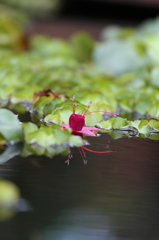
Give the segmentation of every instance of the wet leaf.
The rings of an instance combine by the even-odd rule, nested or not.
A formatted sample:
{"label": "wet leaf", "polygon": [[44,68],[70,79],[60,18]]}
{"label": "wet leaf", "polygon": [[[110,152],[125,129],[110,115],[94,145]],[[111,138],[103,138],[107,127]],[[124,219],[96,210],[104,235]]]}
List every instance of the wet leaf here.
{"label": "wet leaf", "polygon": [[85,116],[86,125],[89,126],[93,126],[97,125],[98,121],[99,122],[98,118],[94,115],[96,114],[89,114]]}
{"label": "wet leaf", "polygon": [[159,131],[159,120],[155,119],[150,119],[148,122],[149,126],[153,128],[154,130]]}
{"label": "wet leaf", "polygon": [[126,136],[128,135],[124,133],[126,132],[120,132],[116,130],[113,130],[109,133],[110,135],[113,139],[117,139],[121,138],[125,136]]}
{"label": "wet leaf", "polygon": [[108,119],[107,121],[103,121],[98,123],[97,126],[98,126],[103,129],[112,129],[112,124]]}
{"label": "wet leaf", "polygon": [[137,129],[139,133],[146,134],[148,134],[150,131],[150,127],[148,123],[148,120],[144,119],[140,119],[142,120],[136,120],[133,122],[131,122],[130,126],[131,126]]}
{"label": "wet leaf", "polygon": [[0,109],[0,134],[8,141],[19,141],[23,140],[23,136],[22,127],[20,122],[15,114],[10,111],[6,109]]}
{"label": "wet leaf", "polygon": [[149,137],[151,140],[157,140],[155,141],[159,140],[159,133],[156,133]]}
{"label": "wet leaf", "polygon": [[73,146],[79,147],[83,145],[83,141],[81,137],[79,136],[77,136],[71,135],[69,139],[69,143],[72,147]]}
{"label": "wet leaf", "polygon": [[129,121],[126,120],[126,119],[119,117],[118,117],[114,119],[112,123],[112,127],[113,129],[126,128],[129,126]]}
{"label": "wet leaf", "polygon": [[60,124],[58,125],[62,124],[62,121],[60,117],[60,114],[55,115],[53,114],[48,114],[44,119],[45,122],[47,123],[51,123]]}
{"label": "wet leaf", "polygon": [[4,151],[1,155],[0,153],[0,164],[2,164],[9,160],[18,155],[20,155],[21,151],[22,151],[23,145],[21,144],[16,144],[12,146],[8,146]]}

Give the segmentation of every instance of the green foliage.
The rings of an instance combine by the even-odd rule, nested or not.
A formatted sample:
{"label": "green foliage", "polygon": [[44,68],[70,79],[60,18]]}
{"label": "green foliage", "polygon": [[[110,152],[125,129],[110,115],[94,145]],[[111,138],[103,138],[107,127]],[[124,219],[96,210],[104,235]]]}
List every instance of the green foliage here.
{"label": "green foliage", "polygon": [[74,56],[81,62],[90,61],[91,59],[94,46],[94,40],[89,34],[80,32],[82,33],[80,33],[74,34],[71,38],[71,48]]}
{"label": "green foliage", "polygon": [[21,40],[23,36],[23,26],[26,22],[27,18],[25,15],[10,8],[10,9],[8,8],[4,5],[0,4],[0,47],[7,48],[17,49],[21,49],[23,48],[23,44]]}
{"label": "green foliage", "polygon": [[159,131],[159,120],[154,119],[150,119],[148,123],[150,127],[157,131]]}
{"label": "green foliage", "polygon": [[148,134],[150,131],[150,127],[148,123],[148,120],[144,119],[140,119],[142,120],[136,120],[133,122],[131,122],[130,126],[135,128],[139,131],[137,132],[144,134]]}
{"label": "green foliage", "polygon": [[21,151],[22,151],[23,145],[19,143],[16,143],[16,144],[9,146],[8,146],[0,156],[0,164],[2,164],[9,160],[18,155],[20,155]]}
{"label": "green foliage", "polygon": [[21,124],[18,119],[17,116],[10,111],[6,109],[0,109],[0,134],[4,137],[6,141],[15,141],[15,142],[23,140],[23,135],[22,128]]}
{"label": "green foliage", "polygon": [[[4,48],[0,42],[0,141],[0,145],[11,143],[22,142],[22,148],[11,146],[2,153],[0,162],[4,162],[19,153],[24,157],[31,154],[44,155],[52,157],[58,154],[67,154],[71,146],[81,147],[83,143],[83,138],[79,136],[75,136],[71,134],[71,130],[62,129],[60,125],[64,123],[68,124],[70,115],[75,111],[76,114],[83,114],[87,112],[94,112],[85,116],[85,122],[87,126],[99,126],[101,132],[108,132],[114,139],[126,136],[136,136],[142,138],[148,137],[154,140],[158,139],[159,126],[158,122],[159,116],[159,57],[159,35],[157,31],[159,20],[158,19],[143,24],[136,29],[130,28],[111,27],[103,32],[103,42],[99,43],[95,43],[91,36],[86,33],[78,33],[71,37],[69,41],[42,36],[32,36],[28,39],[30,51],[19,52],[14,44],[8,45]],[[20,113],[30,112],[30,122],[26,123],[21,123],[13,112]],[[118,118],[111,114],[95,111],[119,112]],[[74,107],[70,98],[75,95],[77,97],[73,100],[76,107]],[[88,107],[90,100],[93,103]],[[0,28],[2,23],[0,17]],[[19,45],[18,40],[15,43]]]}

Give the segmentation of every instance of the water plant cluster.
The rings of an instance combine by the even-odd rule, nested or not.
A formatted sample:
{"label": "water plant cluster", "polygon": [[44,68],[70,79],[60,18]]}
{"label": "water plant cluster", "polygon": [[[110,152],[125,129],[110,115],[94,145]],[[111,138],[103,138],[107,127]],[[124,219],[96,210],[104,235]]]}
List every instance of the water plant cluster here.
{"label": "water plant cluster", "polygon": [[[159,37],[158,31],[159,25],[159,19],[146,22],[136,29],[128,28],[110,27],[103,31],[101,42],[97,42],[87,33],[78,33],[73,35],[69,40],[57,39],[53,39],[47,36],[32,35],[24,41],[22,27],[17,28],[19,45],[15,44],[15,37],[13,41],[7,41],[6,45],[0,42],[0,146],[10,146],[1,156],[1,162],[4,162],[8,155],[20,154],[25,157],[31,154],[40,155],[45,155],[51,157],[58,154],[62,154],[67,155],[73,146],[79,147],[87,143],[82,136],[73,135],[71,129],[65,129],[60,126],[63,124],[68,124],[70,115],[73,113],[73,104],[70,99],[75,96],[74,103],[76,106],[76,113],[80,114],[87,109],[88,102],[93,101],[88,111],[93,113],[85,116],[85,126],[96,127],[102,132],[106,132],[114,138],[119,138],[125,136],[133,136],[158,140],[159,136],[159,53],[158,43]],[[4,32],[5,39],[10,39],[11,33],[10,30]],[[105,111],[120,114],[118,116],[101,112],[93,112],[95,111]],[[0,19],[2,27],[6,26],[5,15],[3,20]],[[28,121],[23,121],[23,115],[27,117]],[[21,26],[21,20],[16,24]],[[3,29],[0,25],[0,33]]]}

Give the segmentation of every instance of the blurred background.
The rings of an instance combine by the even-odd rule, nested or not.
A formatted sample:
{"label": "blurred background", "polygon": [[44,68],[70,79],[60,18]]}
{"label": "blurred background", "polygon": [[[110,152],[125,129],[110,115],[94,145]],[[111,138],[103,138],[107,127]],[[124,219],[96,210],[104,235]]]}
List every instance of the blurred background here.
{"label": "blurred background", "polygon": [[[69,168],[64,163],[65,157],[56,157],[54,161],[41,157],[21,158],[17,157],[0,166],[0,174],[2,178],[0,199],[2,207],[2,221],[0,225],[1,240],[22,240],[83,239],[100,240],[121,240],[125,239],[134,240],[155,240],[159,239],[158,221],[159,217],[158,211],[159,207],[159,185],[158,142],[133,138],[127,139],[115,140],[104,134],[100,143],[94,138],[91,143],[92,150],[98,145],[102,148],[107,145],[116,150],[116,153],[98,158],[93,152],[88,157],[90,163],[86,166],[81,164],[81,157],[76,148],[74,152],[74,159]],[[27,50],[26,37],[33,34],[41,34],[68,39],[74,32],[85,31],[89,33],[96,39],[100,39],[101,31],[107,26],[114,24],[122,26],[136,26],[148,18],[157,18],[159,11],[159,0],[69,0],[0,0],[0,45],[2,51],[6,47],[21,50]],[[1,69],[5,69],[9,61],[9,74],[4,72],[0,79],[5,79],[5,73],[9,80],[4,89],[10,90],[10,81],[12,90],[22,82],[31,84],[19,96],[18,101],[32,93],[27,90],[35,91],[33,77],[37,83],[44,83],[47,76],[48,84],[54,79],[54,85],[62,86],[59,79],[65,75],[72,80],[75,76],[65,74],[65,69],[69,69],[68,73],[75,73],[77,68],[72,63],[72,58],[67,57],[67,47],[63,43],[50,45],[50,40],[45,39],[41,46],[38,36],[36,41],[31,40],[33,51],[28,54],[14,56],[14,52],[1,52]],[[158,27],[158,19],[154,28],[152,28],[152,42],[151,42],[154,63],[151,68],[159,65],[158,54],[158,37],[154,33]],[[123,56],[125,45],[119,46],[119,55],[125,59],[124,65],[135,66],[134,71],[142,66],[137,61],[140,55],[132,55],[133,63],[127,60],[127,56]],[[142,51],[141,57],[144,56],[145,45],[149,50],[149,45],[138,41],[138,49]],[[142,80],[147,78],[142,76],[142,72],[134,80],[134,85],[138,82],[142,84]],[[123,105],[127,107],[127,102],[131,103],[132,94],[128,99],[123,98]],[[6,6],[12,7],[15,11],[9,11]],[[154,82],[154,87],[158,87],[158,80]],[[57,62],[52,60],[57,54]],[[23,11],[24,15],[19,14],[18,10]],[[116,66],[119,67],[118,55]],[[58,59],[64,59],[61,64]],[[8,194],[10,199],[6,204]],[[133,53],[138,51],[133,48]],[[109,66],[107,60],[105,66]],[[111,66],[115,67],[114,61]],[[19,80],[16,84],[17,75]],[[131,35],[132,31],[127,31]],[[57,47],[57,52],[53,50]],[[109,61],[110,56],[106,56]],[[136,89],[138,92],[139,84]],[[25,28],[25,34],[22,33]]]}
{"label": "blurred background", "polygon": [[154,16],[158,14],[159,6],[159,0],[33,0],[35,1],[29,0],[1,0],[0,3],[7,4],[15,8],[20,9],[25,11],[33,17],[44,18],[52,17],[58,15],[63,16],[63,15],[87,17],[99,18],[119,18],[124,19],[122,18],[135,19],[141,19]]}
{"label": "blurred background", "polygon": [[[30,25],[30,29],[27,29],[29,33],[41,33],[50,35],[54,37],[61,37],[68,38],[72,34],[77,31],[83,30],[88,32],[98,39],[102,29],[111,23],[112,24],[118,24],[124,26],[135,26],[139,24],[143,21],[148,18],[154,18],[158,16],[159,8],[159,0],[33,0],[1,0],[0,4],[4,4],[12,7],[17,10],[21,10],[34,20],[34,24]],[[54,23],[52,26],[52,22]]]}
{"label": "blurred background", "polygon": [[159,0],[33,0],[0,0],[0,4],[6,5],[16,10],[22,11],[33,20],[31,25],[27,25],[26,31],[30,34],[35,33],[42,34],[40,33],[49,35],[53,37],[58,37],[69,38],[74,32],[81,31],[86,31],[93,35],[97,40],[103,28],[110,24],[118,24],[124,26],[135,26],[139,24],[146,19],[150,18],[154,18],[158,16],[159,8]]}

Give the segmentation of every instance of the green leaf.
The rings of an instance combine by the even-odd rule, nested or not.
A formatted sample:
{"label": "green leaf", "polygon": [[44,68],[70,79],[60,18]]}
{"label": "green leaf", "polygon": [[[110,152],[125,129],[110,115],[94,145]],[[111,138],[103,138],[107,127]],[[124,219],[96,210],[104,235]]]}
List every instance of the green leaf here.
{"label": "green leaf", "polygon": [[152,139],[150,140],[159,140],[159,133],[156,133],[154,134],[148,138]]}
{"label": "green leaf", "polygon": [[108,119],[107,121],[103,121],[97,124],[97,126],[101,127],[99,128],[108,129],[112,129],[112,124]]}
{"label": "green leaf", "polygon": [[153,85],[158,88],[159,88],[159,68],[154,68],[153,70],[152,68],[151,74],[152,80],[151,84],[152,82],[152,86]]}
{"label": "green leaf", "polygon": [[159,102],[158,101],[152,104],[147,112],[149,115],[155,118],[159,118]]}
{"label": "green leaf", "polygon": [[69,144],[73,146],[79,147],[83,145],[83,141],[81,137],[79,136],[71,135],[69,139]]}
{"label": "green leaf", "polygon": [[0,164],[2,164],[14,157],[18,155],[20,155],[20,154],[22,150],[22,146],[23,148],[22,144],[15,144],[15,145],[7,147],[4,152],[0,155]]}
{"label": "green leaf", "polygon": [[145,114],[148,110],[150,106],[152,103],[153,102],[149,99],[145,99],[144,101],[140,100],[142,101],[139,100],[136,105],[134,109],[136,111],[142,114]]}
{"label": "green leaf", "polygon": [[80,62],[84,62],[90,60],[92,55],[92,51],[94,47],[94,41],[92,37],[87,33],[84,33],[80,32],[82,33],[77,33],[72,36],[71,39],[71,48],[74,55]]}
{"label": "green leaf", "polygon": [[26,142],[30,142],[30,138],[31,139],[33,138],[29,135],[32,133],[37,131],[38,129],[38,127],[33,123],[29,122],[27,123],[23,123],[22,128],[23,126],[24,134],[24,138]]}
{"label": "green leaf", "polygon": [[126,120],[126,119],[119,117],[113,119],[115,120],[112,122],[112,127],[113,129],[126,128],[129,126],[129,121]]}
{"label": "green leaf", "polygon": [[86,125],[89,126],[95,126],[99,121],[99,116],[95,117],[97,116],[94,114],[89,114],[85,116]]}
{"label": "green leaf", "polygon": [[98,45],[97,46],[94,51],[93,55],[96,66],[104,72],[113,75],[117,75],[122,74],[126,72],[134,71],[139,68],[143,66],[147,63],[148,60],[147,60],[146,56],[142,56],[138,54],[135,48],[135,43],[134,41],[126,40],[120,41],[122,40],[109,40],[105,42]]}
{"label": "green leaf", "polygon": [[126,132],[120,132],[116,130],[113,130],[109,133],[110,135],[113,139],[117,139],[121,138],[125,136],[126,136],[128,135],[124,133]]}
{"label": "green leaf", "polygon": [[15,114],[10,111],[6,109],[0,109],[0,134],[8,141],[19,141],[23,140],[23,136],[22,127],[20,122]]}
{"label": "green leaf", "polygon": [[155,119],[150,119],[148,123],[148,125],[154,129],[154,130],[159,131],[159,120]]}
{"label": "green leaf", "polygon": [[140,120],[135,120],[135,121],[130,123],[130,127],[131,126],[137,129],[139,133],[146,135],[147,134],[150,132],[150,127],[148,123],[148,120],[146,119],[142,119]]}
{"label": "green leaf", "polygon": [[50,122],[51,124],[51,122],[56,124],[60,124],[58,125],[62,124],[62,121],[60,117],[60,114],[55,115],[53,114],[48,114],[44,119],[45,122]]}
{"label": "green leaf", "polygon": [[54,129],[54,135],[56,139],[56,144],[60,145],[61,144],[65,142],[68,142],[70,134],[70,132],[66,130],[56,129]]}

